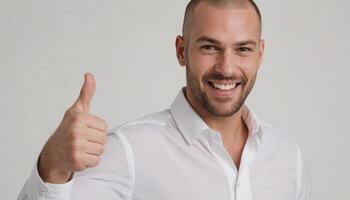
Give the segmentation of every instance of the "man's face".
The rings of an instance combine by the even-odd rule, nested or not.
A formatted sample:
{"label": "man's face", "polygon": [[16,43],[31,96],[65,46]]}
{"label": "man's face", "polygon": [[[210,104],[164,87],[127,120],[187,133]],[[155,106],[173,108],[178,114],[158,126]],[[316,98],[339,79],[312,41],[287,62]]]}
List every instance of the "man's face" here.
{"label": "man's face", "polygon": [[253,87],[255,81],[258,68],[261,62],[264,45],[263,40],[260,40],[260,27],[259,20],[253,8],[249,6],[241,9],[233,8],[217,8],[204,3],[200,3],[194,12],[192,27],[188,33],[185,38],[177,37],[177,45],[178,53],[181,53],[181,44],[183,47],[183,59],[180,63],[186,66],[187,88],[187,97],[191,104],[197,105],[200,109],[204,109],[215,116],[226,117],[231,116],[239,110]]}

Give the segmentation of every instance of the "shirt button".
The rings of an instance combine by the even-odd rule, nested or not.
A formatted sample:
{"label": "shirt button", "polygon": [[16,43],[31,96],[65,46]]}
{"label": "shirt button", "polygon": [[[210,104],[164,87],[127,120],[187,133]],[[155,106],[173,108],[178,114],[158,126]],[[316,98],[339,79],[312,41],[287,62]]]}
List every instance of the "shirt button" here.
{"label": "shirt button", "polygon": [[240,181],[239,183],[238,181],[236,184],[236,187],[240,187],[241,185]]}

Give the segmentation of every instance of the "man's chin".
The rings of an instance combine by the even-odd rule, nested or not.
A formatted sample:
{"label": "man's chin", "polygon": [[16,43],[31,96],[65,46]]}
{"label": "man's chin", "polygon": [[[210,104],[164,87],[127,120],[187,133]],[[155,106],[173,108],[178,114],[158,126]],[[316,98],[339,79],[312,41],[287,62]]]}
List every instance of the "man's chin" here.
{"label": "man's chin", "polygon": [[226,117],[230,117],[234,115],[235,113],[235,112],[231,110],[221,111],[215,110],[210,113],[216,117],[224,117],[222,118]]}
{"label": "man's chin", "polygon": [[[229,101],[225,102],[221,102],[211,103],[209,108],[207,108],[209,112],[213,115],[217,117],[230,117],[236,113],[240,108],[242,104],[239,105],[238,103],[233,103]],[[226,100],[221,100],[224,101]],[[228,105],[223,105],[226,104]]]}

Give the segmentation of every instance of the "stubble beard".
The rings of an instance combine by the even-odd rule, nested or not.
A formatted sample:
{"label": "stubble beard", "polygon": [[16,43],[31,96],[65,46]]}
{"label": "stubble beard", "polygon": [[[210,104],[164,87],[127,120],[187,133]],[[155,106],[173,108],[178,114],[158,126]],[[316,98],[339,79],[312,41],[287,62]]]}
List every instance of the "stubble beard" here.
{"label": "stubble beard", "polygon": [[[221,111],[215,107],[214,103],[213,103],[205,92],[201,90],[199,81],[195,75],[191,70],[189,66],[186,66],[186,70],[187,86],[191,91],[191,92],[196,100],[210,113],[215,116],[220,117],[229,117],[233,115],[238,111],[240,110],[246,99],[250,93],[254,85],[256,78],[256,73],[254,76],[246,89],[244,91],[244,87],[248,83],[243,81],[243,83],[238,87],[242,87],[243,91],[241,92],[238,100],[232,103],[232,104],[229,109],[225,110],[226,111]],[[232,100],[228,98],[226,99],[216,99],[214,100],[220,103],[226,103]],[[202,80],[203,83],[205,83],[205,80]]]}

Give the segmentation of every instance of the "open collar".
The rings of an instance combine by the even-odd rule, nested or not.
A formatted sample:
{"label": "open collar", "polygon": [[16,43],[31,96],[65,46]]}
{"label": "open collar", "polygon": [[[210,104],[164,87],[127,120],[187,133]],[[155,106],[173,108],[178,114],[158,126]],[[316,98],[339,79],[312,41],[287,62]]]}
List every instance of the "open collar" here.
{"label": "open collar", "polygon": [[[175,122],[186,141],[186,142],[190,144],[198,137],[204,132],[211,130],[210,128],[204,121],[193,109],[187,100],[184,94],[186,88],[182,88],[175,99],[171,106],[171,112],[174,118]],[[245,103],[243,108],[242,117],[249,131],[249,135],[256,135],[259,143],[262,139],[262,133],[261,126],[255,114],[251,110],[249,106]]]}

